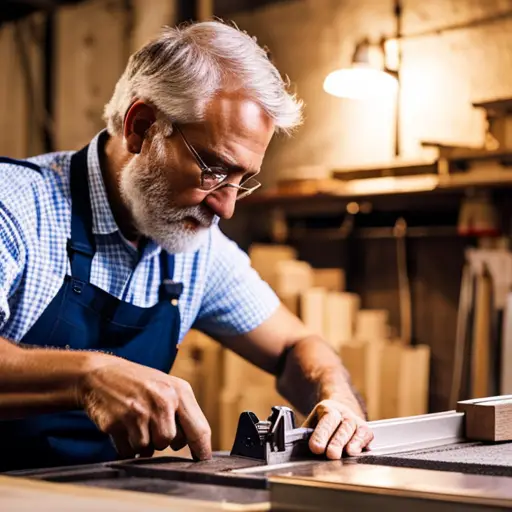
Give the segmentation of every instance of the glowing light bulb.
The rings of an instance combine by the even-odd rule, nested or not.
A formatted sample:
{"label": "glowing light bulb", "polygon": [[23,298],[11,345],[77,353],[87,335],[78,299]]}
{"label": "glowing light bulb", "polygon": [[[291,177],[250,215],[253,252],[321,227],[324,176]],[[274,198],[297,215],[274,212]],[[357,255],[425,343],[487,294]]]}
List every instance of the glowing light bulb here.
{"label": "glowing light bulb", "polygon": [[366,66],[355,65],[351,68],[336,70],[330,73],[325,79],[323,85],[325,92],[337,97],[355,99],[388,98],[396,94],[398,87],[398,82],[396,78],[387,72],[372,67]]}

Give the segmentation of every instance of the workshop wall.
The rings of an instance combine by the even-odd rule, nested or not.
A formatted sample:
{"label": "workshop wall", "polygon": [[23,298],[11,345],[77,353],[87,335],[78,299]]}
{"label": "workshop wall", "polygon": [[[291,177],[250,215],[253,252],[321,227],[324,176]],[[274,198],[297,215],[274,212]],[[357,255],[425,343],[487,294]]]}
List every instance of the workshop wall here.
{"label": "workshop wall", "polygon": [[[109,100],[116,82],[123,70],[130,54],[158,31],[163,24],[173,25],[176,20],[176,2],[169,0],[134,0],[128,4],[125,0],[91,0],[59,8],[54,15],[53,51],[51,61],[53,79],[50,89],[54,119],[44,108],[45,83],[44,78],[45,26],[44,17],[40,12],[14,23],[8,23],[0,27],[0,62],[4,70],[10,70],[0,74],[0,120],[0,154],[21,159],[44,151],[43,126],[47,128],[54,150],[70,150],[79,148],[88,142],[104,125],[101,117],[105,103]],[[151,9],[146,8],[151,2]]]}
{"label": "workshop wall", "polygon": [[29,154],[36,154],[43,150],[43,132],[42,127],[47,119],[43,106],[44,102],[42,63],[42,50],[45,36],[43,19],[39,14],[23,20],[17,24],[8,24],[0,27],[0,61],[2,68],[0,75],[0,139],[0,154],[15,157],[23,157]]}
{"label": "workshop wall", "polygon": [[[264,178],[267,184],[298,173],[297,166],[305,166],[302,176],[327,177],[332,168],[378,164],[393,159],[393,100],[356,102],[333,97],[322,91],[324,77],[334,69],[349,66],[356,42],[367,36],[377,43],[381,35],[392,36],[394,29],[392,0],[295,0],[232,16],[240,27],[257,36],[260,42],[269,46],[279,69],[289,76],[297,92],[306,104],[306,122],[293,139],[274,141],[266,157]],[[512,81],[503,78],[511,66],[512,22],[511,18],[494,23],[432,36],[403,40],[403,104],[401,120],[402,158],[408,161],[433,157],[429,150],[421,147],[421,140],[430,140],[477,145],[483,143],[484,123],[483,115],[470,107],[472,101],[512,95]],[[403,30],[406,35],[448,25],[463,23],[509,10],[512,4],[507,0],[404,0],[403,5]]]}

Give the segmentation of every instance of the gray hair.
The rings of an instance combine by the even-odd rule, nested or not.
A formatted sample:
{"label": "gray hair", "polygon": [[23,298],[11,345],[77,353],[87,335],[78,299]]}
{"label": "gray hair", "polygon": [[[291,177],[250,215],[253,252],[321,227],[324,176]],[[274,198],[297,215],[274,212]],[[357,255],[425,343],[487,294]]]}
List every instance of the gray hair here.
{"label": "gray hair", "polygon": [[302,102],[288,91],[289,83],[285,81],[270,60],[265,50],[251,36],[235,27],[216,20],[191,24],[173,28],[165,27],[159,36],[145,45],[131,56],[124,72],[117,83],[112,97],[105,107],[104,118],[110,134],[121,134],[125,113],[135,98],[150,103],[171,120],[182,123],[200,121],[206,104],[220,90],[242,90],[266,112],[273,122],[276,132],[289,133],[302,122]]}

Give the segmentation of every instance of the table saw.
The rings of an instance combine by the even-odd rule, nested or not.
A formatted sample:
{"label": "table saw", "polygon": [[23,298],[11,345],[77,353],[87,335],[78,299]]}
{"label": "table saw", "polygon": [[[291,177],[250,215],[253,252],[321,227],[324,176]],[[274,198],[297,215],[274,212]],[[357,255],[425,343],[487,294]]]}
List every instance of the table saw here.
{"label": "table saw", "polygon": [[345,457],[339,461],[330,461],[308,452],[307,443],[312,430],[296,426],[293,412],[285,407],[274,407],[267,419],[260,419],[250,412],[241,414],[231,452],[216,452],[212,460],[196,462],[189,458],[166,456],[70,467],[27,470],[6,473],[0,477],[0,510],[20,510],[37,508],[38,512],[45,510],[133,510],[305,510],[309,511],[390,509],[395,510],[480,510],[512,510],[512,396],[460,402],[454,411],[370,422],[375,435],[370,450],[357,457]]}

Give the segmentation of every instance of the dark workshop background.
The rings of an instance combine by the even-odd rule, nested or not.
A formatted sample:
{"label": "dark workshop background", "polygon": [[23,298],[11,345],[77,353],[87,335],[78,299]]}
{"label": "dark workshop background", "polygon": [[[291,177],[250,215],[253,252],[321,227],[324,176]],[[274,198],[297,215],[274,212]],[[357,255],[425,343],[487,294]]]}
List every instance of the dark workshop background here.
{"label": "dark workshop background", "polygon": [[[46,151],[78,149],[103,128],[102,110],[129,55],[163,25],[214,15],[231,20],[269,47],[278,69],[290,78],[293,88],[305,102],[305,123],[292,138],[278,137],[271,144],[263,166],[261,199],[240,206],[236,219],[222,226],[247,251],[252,243],[272,243],[279,239],[274,230],[284,218],[285,228],[297,228],[284,242],[296,248],[300,259],[316,267],[341,267],[346,273],[346,289],[360,295],[364,309],[388,309],[390,325],[397,334],[400,329],[400,311],[396,224],[403,217],[412,233],[406,239],[407,268],[412,299],[412,343],[430,346],[429,411],[439,411],[451,407],[459,299],[466,248],[479,246],[479,240],[458,234],[461,206],[469,190],[478,192],[480,185],[442,194],[431,193],[374,194],[350,200],[317,194],[293,201],[280,196],[279,186],[299,179],[332,181],[332,170],[379,169],[437,161],[441,150],[431,141],[448,146],[482,147],[488,136],[485,110],[473,107],[473,102],[512,98],[512,0],[403,0],[400,80],[399,155],[395,155],[395,98],[351,102],[323,92],[323,79],[336,68],[349,67],[356,43],[367,37],[374,41],[394,35],[396,20],[392,0],[248,0],[184,1],[172,0],[2,1],[0,6],[0,154],[20,158]],[[508,236],[508,191],[506,183],[489,191],[497,212],[504,241]],[[393,55],[396,50],[392,39],[386,49]],[[340,228],[348,220],[353,223],[347,232]],[[348,216],[347,203],[357,214]]]}

